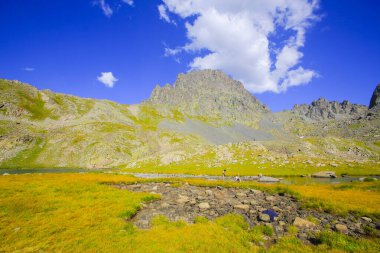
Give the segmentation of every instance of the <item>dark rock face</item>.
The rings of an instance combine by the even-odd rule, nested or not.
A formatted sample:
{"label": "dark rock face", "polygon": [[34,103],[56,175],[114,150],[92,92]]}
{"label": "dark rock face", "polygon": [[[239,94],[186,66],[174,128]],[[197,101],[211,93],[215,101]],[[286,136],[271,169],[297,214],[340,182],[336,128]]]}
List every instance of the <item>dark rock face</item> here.
{"label": "dark rock face", "polygon": [[236,121],[240,122],[249,121],[257,115],[262,113],[266,113],[270,111],[268,107],[264,105],[245,89],[242,83],[234,80],[222,72],[217,70],[202,70],[179,75],[173,87],[168,84],[163,87],[156,86],[147,102],[152,104],[172,106],[189,116],[205,116],[224,119],[228,121]]}
{"label": "dark rock face", "polygon": [[380,84],[378,84],[374,91],[370,101],[369,109],[371,109],[375,107],[380,108]]}
{"label": "dark rock face", "polygon": [[295,114],[303,117],[315,120],[338,119],[346,119],[358,117],[365,114],[368,109],[366,106],[356,104],[352,104],[346,100],[341,103],[334,101],[329,101],[323,98],[319,98],[318,100],[312,102],[311,105],[301,104],[303,105],[295,105],[291,111]]}

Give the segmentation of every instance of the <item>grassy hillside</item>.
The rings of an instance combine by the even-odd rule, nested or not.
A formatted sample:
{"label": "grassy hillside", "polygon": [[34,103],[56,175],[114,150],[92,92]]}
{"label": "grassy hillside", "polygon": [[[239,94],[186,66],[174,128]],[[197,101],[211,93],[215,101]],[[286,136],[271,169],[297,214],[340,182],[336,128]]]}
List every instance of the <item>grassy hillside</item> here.
{"label": "grassy hillside", "polygon": [[[380,174],[380,145],[379,121],[359,121],[345,122],[334,120],[319,122],[307,122],[287,112],[266,115],[256,121],[256,127],[237,127],[234,122],[229,122],[224,125],[214,115],[194,117],[173,107],[148,103],[137,105],[125,105],[105,100],[86,99],[52,92],[47,90],[40,91],[32,86],[15,81],[0,80],[0,164],[0,168],[56,168],[60,167],[73,168],[120,168],[132,171],[210,174],[220,174],[221,169],[227,169],[230,174],[253,175],[260,173],[270,175],[294,175],[307,174],[321,170],[334,170],[339,173],[358,174]],[[229,140],[230,144],[214,145],[210,141],[225,143],[221,140]]]}

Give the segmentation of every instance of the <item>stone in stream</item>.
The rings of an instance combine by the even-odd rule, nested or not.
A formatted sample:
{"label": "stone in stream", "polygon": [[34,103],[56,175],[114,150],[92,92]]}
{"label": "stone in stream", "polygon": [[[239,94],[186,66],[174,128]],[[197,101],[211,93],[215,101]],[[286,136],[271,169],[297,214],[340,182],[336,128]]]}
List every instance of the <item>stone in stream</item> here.
{"label": "stone in stream", "polygon": [[316,226],[317,225],[312,222],[304,219],[303,219],[299,217],[296,217],[293,223],[293,225],[299,228],[311,228]]}
{"label": "stone in stream", "polygon": [[263,176],[259,178],[258,181],[259,182],[279,182],[280,180],[276,178],[264,176]]}
{"label": "stone in stream", "polygon": [[322,171],[315,173],[311,175],[312,177],[319,178],[335,178],[337,177],[334,171]]}

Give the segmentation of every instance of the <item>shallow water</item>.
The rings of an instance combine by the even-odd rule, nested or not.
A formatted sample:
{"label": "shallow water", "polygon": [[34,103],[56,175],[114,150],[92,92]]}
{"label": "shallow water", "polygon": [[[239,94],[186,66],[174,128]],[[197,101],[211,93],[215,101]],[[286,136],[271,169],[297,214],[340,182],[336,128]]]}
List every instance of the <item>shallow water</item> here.
{"label": "shallow water", "polygon": [[[348,177],[326,178],[322,178],[300,177],[286,177],[281,179],[279,183],[288,184],[301,184],[299,185],[306,184],[329,184],[346,183],[356,181],[358,181],[360,177]],[[212,180],[223,180],[222,176],[197,175],[179,174],[169,174],[147,173],[132,173],[122,172],[118,174],[128,174],[140,178],[154,179],[155,178],[196,178]],[[256,176],[241,176],[241,181],[257,181],[258,177]],[[225,177],[224,180],[229,181],[234,181],[234,177]],[[275,182],[267,182],[270,183],[277,183]],[[375,177],[376,178],[380,179],[379,177]]]}
{"label": "shallow water", "polygon": [[[204,175],[177,174],[146,173],[139,173],[119,172],[114,170],[104,169],[93,170],[83,169],[73,168],[75,169],[65,168],[49,168],[45,169],[0,169],[0,175],[13,174],[24,174],[57,173],[76,173],[97,172],[114,174],[131,175],[140,178],[152,179],[159,178],[195,178],[211,180],[218,180],[233,181],[236,179],[233,177],[228,177]],[[287,184],[296,184],[300,185],[305,184],[329,184],[346,183],[354,181],[358,181],[360,177],[349,177],[327,178],[296,177],[285,177],[281,179],[280,183]],[[256,176],[241,176],[241,181],[257,181],[258,177]],[[377,175],[375,178],[380,179]],[[275,182],[267,182],[270,183],[277,183]]]}

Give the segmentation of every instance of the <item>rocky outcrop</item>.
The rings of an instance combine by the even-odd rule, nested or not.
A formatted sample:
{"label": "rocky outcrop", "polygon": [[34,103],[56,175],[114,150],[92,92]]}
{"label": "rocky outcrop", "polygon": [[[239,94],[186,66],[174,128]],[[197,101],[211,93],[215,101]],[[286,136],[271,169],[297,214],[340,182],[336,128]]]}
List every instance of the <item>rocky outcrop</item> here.
{"label": "rocky outcrop", "polygon": [[231,213],[242,215],[251,226],[262,225],[268,225],[272,227],[274,231],[274,240],[284,235],[290,224],[298,227],[297,236],[304,240],[312,239],[314,234],[323,229],[335,230],[345,234],[357,237],[365,234],[364,227],[376,225],[371,219],[363,219],[359,220],[350,214],[345,217],[341,217],[326,213],[314,210],[301,208],[301,204],[293,197],[286,195],[273,195],[259,190],[251,189],[225,188],[220,186],[216,187],[199,187],[186,184],[174,188],[171,184],[159,183],[148,183],[144,184],[123,185],[125,184],[112,185],[115,187],[124,190],[161,194],[160,200],[144,204],[141,210],[132,218],[132,222],[139,227],[143,229],[150,228],[152,219],[156,216],[163,215],[167,217],[170,221],[177,221],[181,220],[191,223],[195,222],[196,217],[202,216],[208,219],[212,220]]}
{"label": "rocky outcrop", "polygon": [[380,108],[379,106],[380,104],[380,84],[378,84],[374,91],[370,101],[369,108],[370,109],[371,109],[377,106],[378,107]]}
{"label": "rocky outcrop", "polygon": [[188,116],[193,117],[206,117],[209,119],[215,119],[224,121],[244,123],[255,121],[257,115],[270,112],[269,108],[262,103],[244,88],[242,83],[232,79],[221,71],[213,70],[201,70],[184,74],[180,74],[172,87],[168,84],[163,87],[157,85],[153,91],[150,98],[146,102],[151,104],[171,106]]}
{"label": "rocky outcrop", "polygon": [[312,102],[311,105],[301,104],[303,105],[295,105],[291,111],[293,113],[304,118],[315,120],[339,119],[343,119],[356,118],[366,114],[368,108],[365,106],[356,104],[352,104],[346,100],[341,103],[334,101],[329,101],[323,98],[319,98],[318,100]]}

